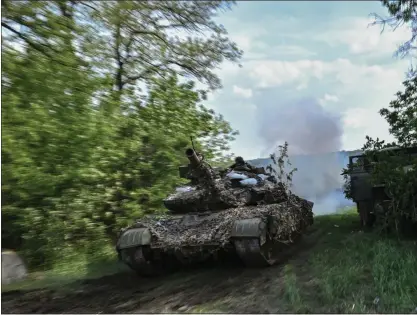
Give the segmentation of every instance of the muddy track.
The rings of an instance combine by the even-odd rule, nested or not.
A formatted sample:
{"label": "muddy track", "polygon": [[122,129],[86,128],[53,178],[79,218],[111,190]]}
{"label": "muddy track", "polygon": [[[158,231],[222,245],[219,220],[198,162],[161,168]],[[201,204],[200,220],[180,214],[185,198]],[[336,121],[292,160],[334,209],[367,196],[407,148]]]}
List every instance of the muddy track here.
{"label": "muddy track", "polygon": [[249,269],[220,266],[186,271],[158,278],[142,278],[131,272],[122,273],[97,279],[76,283],[65,289],[52,290],[15,291],[2,294],[2,313],[120,313],[181,312],[194,310],[205,305],[211,305],[211,311],[221,302],[218,311],[238,313],[266,313],[283,311],[274,295],[279,294],[283,267],[285,260],[290,260],[292,265],[302,265],[306,263],[310,250],[314,245],[315,241],[307,236],[286,256],[282,264],[264,269]]}

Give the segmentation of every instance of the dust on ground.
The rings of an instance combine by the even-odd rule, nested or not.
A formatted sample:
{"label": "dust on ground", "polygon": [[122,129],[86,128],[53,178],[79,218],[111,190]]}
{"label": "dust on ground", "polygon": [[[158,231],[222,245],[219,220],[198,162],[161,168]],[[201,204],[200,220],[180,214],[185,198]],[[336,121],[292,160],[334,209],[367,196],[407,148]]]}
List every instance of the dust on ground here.
{"label": "dust on ground", "polygon": [[[131,272],[126,272],[91,280],[86,280],[76,283],[65,289],[41,289],[29,291],[13,291],[2,294],[2,313],[138,313],[185,312],[221,312],[244,313],[264,313],[291,312],[282,302],[285,263],[264,269],[246,269],[241,267],[221,266],[185,271],[158,278],[142,278]],[[301,273],[317,238],[306,235],[297,245],[289,256],[287,261]],[[297,274],[297,278],[309,275]]]}

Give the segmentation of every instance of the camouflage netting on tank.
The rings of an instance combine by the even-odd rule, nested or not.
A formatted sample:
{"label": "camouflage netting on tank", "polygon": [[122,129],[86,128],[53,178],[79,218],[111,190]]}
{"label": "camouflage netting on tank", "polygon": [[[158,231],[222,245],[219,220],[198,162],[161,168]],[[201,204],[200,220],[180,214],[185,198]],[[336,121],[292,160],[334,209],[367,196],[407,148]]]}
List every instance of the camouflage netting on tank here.
{"label": "camouflage netting on tank", "polygon": [[256,205],[260,203],[267,204],[285,202],[288,198],[285,187],[280,184],[275,185],[271,183],[265,182],[258,186],[252,187],[240,187],[232,188],[228,187],[231,181],[225,180],[220,180],[215,183],[216,191],[210,189],[204,188],[197,189],[193,191],[181,192],[170,195],[165,201],[165,206],[174,212],[179,213],[184,213],[192,211],[196,212],[213,211],[252,205]]}
{"label": "camouflage netting on tank", "polygon": [[175,212],[180,213],[188,212],[192,211],[197,212],[202,212],[212,210],[221,210],[250,204],[252,198],[252,194],[250,190],[242,188],[230,190],[219,190],[218,195],[208,190],[197,190],[185,192],[179,192],[170,196],[164,201],[167,208]]}
{"label": "camouflage netting on tank", "polygon": [[[312,203],[298,197],[288,192],[284,184],[274,181],[267,180],[267,175],[245,173],[246,178],[253,178],[257,180],[244,183],[242,177],[225,175],[218,177],[214,176],[210,167],[204,163],[200,163],[193,169],[195,181],[190,189],[170,195],[164,201],[165,207],[175,214],[157,218],[151,217],[143,218],[131,227],[149,228],[152,236],[151,245],[165,250],[178,249],[189,254],[196,251],[203,247],[207,249],[213,245],[215,250],[228,246],[231,242],[231,238],[235,222],[239,220],[259,218],[269,225],[270,236],[277,242],[292,243],[296,235],[303,233],[306,228],[313,223]],[[177,215],[183,213],[186,215]]]}
{"label": "camouflage netting on tank", "polygon": [[190,221],[194,216],[186,216],[181,219],[177,219],[169,216],[163,219],[147,218],[136,223],[134,227],[145,227],[149,228],[153,236],[152,245],[167,248],[180,248],[186,246],[193,246],[213,244],[220,246],[224,246],[229,243],[233,225],[236,220],[253,218],[260,218],[266,221],[269,218],[272,222],[276,232],[272,236],[274,240],[287,243],[291,243],[293,234],[302,233],[313,221],[312,204],[292,194],[287,201],[280,203],[232,208],[225,211],[218,212],[205,215],[199,215],[197,220],[187,222],[187,217]]}

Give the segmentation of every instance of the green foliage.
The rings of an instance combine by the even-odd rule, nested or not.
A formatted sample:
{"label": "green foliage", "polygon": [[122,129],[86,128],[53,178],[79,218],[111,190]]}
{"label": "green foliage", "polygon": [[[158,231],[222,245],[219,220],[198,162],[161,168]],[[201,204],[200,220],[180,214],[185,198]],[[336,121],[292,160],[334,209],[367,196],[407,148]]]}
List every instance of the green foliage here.
{"label": "green foliage", "polygon": [[400,145],[407,146],[417,145],[417,78],[404,81],[403,84],[405,88],[404,92],[399,91],[396,95],[398,98],[390,103],[389,109],[384,108],[380,110],[380,114],[386,119],[390,126],[390,131],[395,137]]}
{"label": "green foliage", "polygon": [[352,200],[353,196],[352,195],[351,187],[350,176],[349,167],[345,167],[347,168],[343,168],[341,173],[343,180],[343,191],[346,199]]}
{"label": "green foliage", "polygon": [[[415,53],[416,48],[417,30],[416,26],[417,20],[417,3],[412,0],[381,0],[382,5],[388,9],[389,16],[385,17],[382,17],[375,13],[370,14],[374,17],[373,25],[382,25],[382,31],[384,31],[386,26],[387,26],[393,31],[404,25],[408,25],[411,32],[410,38],[406,41],[399,45],[394,56],[402,58],[409,57],[413,61],[417,57]],[[416,70],[412,62],[408,74],[411,78],[416,76]]]}
{"label": "green foliage", "polygon": [[270,157],[272,161],[272,165],[267,166],[267,171],[271,173],[276,178],[277,182],[282,183],[288,192],[292,186],[292,181],[293,175],[297,170],[297,168],[292,168],[291,169],[292,165],[289,159],[288,152],[288,144],[286,141],[284,144],[277,147],[277,152],[271,153]]}
{"label": "green foliage", "polygon": [[[195,1],[177,3],[172,1],[147,2],[135,1],[92,2],[80,1],[2,1],[2,29],[4,33],[2,44],[2,191],[3,247],[21,250],[31,265],[49,267],[73,253],[81,253],[90,257],[108,245],[113,245],[120,228],[147,213],[163,213],[162,200],[179,182],[178,167],[187,162],[183,154],[192,135],[196,145],[210,161],[221,161],[228,158],[229,143],[237,133],[222,116],[204,106],[205,92],[197,90],[194,83],[181,80],[179,76],[184,74],[208,84],[212,88],[220,88],[220,81],[212,71],[224,60],[238,61],[242,52],[227,38],[226,31],[213,21],[213,17],[226,6],[222,1],[199,2]],[[176,30],[188,32],[193,39],[177,39],[172,32]]]}
{"label": "green foliage", "polygon": [[[96,32],[94,37],[89,40],[99,43],[103,50],[101,54],[110,72],[116,75],[116,85],[119,90],[127,86],[132,86],[139,80],[148,80],[156,75],[162,77],[172,73],[193,77],[207,84],[212,88],[217,88],[221,87],[220,79],[212,72],[224,59],[237,62],[243,53],[227,37],[227,33],[224,27],[214,22],[212,18],[216,16],[219,11],[229,8],[234,3],[227,1],[105,1],[94,3],[95,10],[89,10],[92,20],[98,25],[105,28],[107,32]],[[107,51],[116,52],[109,55]]]}
{"label": "green foliage", "polygon": [[[372,178],[374,183],[384,183],[386,193],[392,199],[388,207],[386,223],[397,228],[401,227],[400,223],[405,219],[415,223],[417,222],[417,156],[411,156],[403,151],[394,154],[392,150],[380,152],[375,151],[385,147],[391,147],[395,144],[386,144],[378,139],[374,140],[367,136],[367,142],[363,148],[371,161],[377,159],[378,161],[372,169]],[[397,93],[397,98],[391,102],[389,108],[384,108],[380,110],[380,114],[386,119],[390,126],[390,133],[394,135],[397,141],[396,145],[400,147],[407,148],[417,145],[417,118],[416,87],[417,79],[413,78],[404,82],[405,91]]]}
{"label": "green foliage", "polygon": [[390,15],[395,16],[393,17],[398,16],[398,19],[401,15],[405,22],[409,22],[413,17],[413,13],[414,13],[417,6],[414,2],[408,0],[394,1],[387,0],[383,0],[381,1],[384,6],[388,8]]}

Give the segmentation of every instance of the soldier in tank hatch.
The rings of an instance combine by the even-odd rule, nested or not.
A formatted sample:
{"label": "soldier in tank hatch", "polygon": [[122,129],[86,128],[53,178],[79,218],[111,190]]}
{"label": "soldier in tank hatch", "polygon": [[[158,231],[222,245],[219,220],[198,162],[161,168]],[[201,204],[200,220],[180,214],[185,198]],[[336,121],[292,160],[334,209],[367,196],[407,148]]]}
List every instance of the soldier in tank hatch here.
{"label": "soldier in tank hatch", "polygon": [[246,162],[244,160],[241,156],[239,156],[235,158],[235,163],[229,167],[229,170],[239,171],[243,171],[255,174],[263,174],[268,175],[267,180],[268,180],[276,184],[278,183],[278,182],[274,175],[273,175],[268,172],[264,172],[266,171],[262,168],[257,168]]}
{"label": "soldier in tank hatch", "polygon": [[241,156],[239,156],[235,158],[235,162],[234,164],[230,166],[230,169],[238,171],[243,171],[256,172],[255,168],[253,166],[246,162],[244,160]]}

